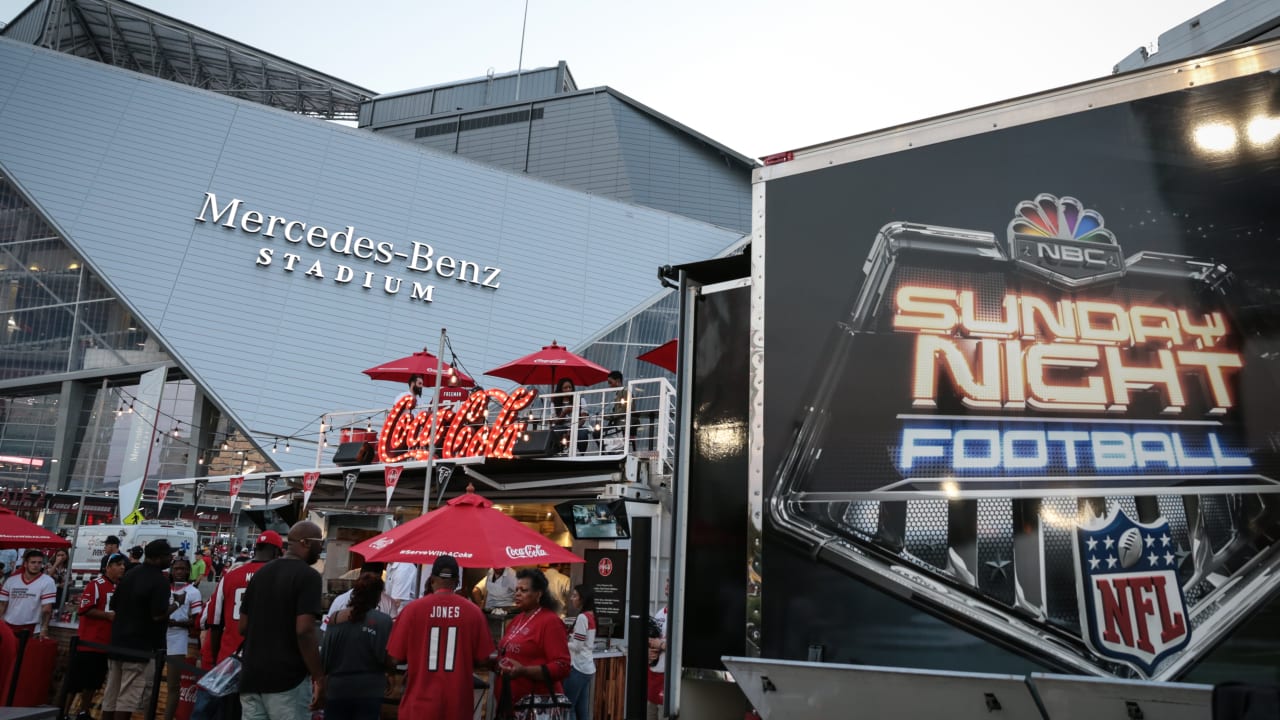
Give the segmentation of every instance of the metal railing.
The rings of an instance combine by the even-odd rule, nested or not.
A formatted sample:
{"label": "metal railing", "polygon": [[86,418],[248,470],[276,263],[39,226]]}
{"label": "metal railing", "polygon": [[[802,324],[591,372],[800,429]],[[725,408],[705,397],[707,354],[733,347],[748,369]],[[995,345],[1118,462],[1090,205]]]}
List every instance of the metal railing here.
{"label": "metal railing", "polygon": [[[629,455],[655,460],[649,470],[655,474],[671,474],[674,465],[676,408],[674,387],[665,377],[631,381],[624,386],[582,390],[570,393],[541,393],[531,405],[520,412],[520,420],[526,423],[524,439],[541,430],[555,433],[558,447],[552,447],[552,456],[570,458],[620,458]],[[386,418],[388,408],[330,412],[323,416],[316,454],[316,468],[329,464],[339,443],[353,441],[374,441]],[[430,412],[429,396],[418,401],[417,413]],[[499,410],[492,405],[484,419],[493,423]]]}

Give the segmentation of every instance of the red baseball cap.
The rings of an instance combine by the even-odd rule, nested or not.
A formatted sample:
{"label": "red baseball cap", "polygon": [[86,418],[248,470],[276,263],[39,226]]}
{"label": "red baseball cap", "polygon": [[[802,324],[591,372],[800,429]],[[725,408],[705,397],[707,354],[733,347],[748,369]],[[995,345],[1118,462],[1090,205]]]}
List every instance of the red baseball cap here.
{"label": "red baseball cap", "polygon": [[260,544],[265,543],[275,546],[283,551],[284,547],[283,540],[279,533],[270,530],[266,530],[259,535],[256,542]]}

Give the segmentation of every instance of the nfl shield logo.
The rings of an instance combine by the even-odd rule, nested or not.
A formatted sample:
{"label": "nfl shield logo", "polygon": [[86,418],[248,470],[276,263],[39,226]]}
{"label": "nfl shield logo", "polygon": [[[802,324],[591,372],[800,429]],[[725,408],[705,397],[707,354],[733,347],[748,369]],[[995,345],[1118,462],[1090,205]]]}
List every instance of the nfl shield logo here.
{"label": "nfl shield logo", "polygon": [[1074,549],[1082,633],[1092,649],[1100,655],[1127,663],[1149,677],[1162,661],[1188,645],[1191,634],[1184,595],[1177,579],[1178,559],[1167,519],[1162,518],[1151,524],[1139,524],[1117,509],[1104,519],[1088,525],[1077,526]]}

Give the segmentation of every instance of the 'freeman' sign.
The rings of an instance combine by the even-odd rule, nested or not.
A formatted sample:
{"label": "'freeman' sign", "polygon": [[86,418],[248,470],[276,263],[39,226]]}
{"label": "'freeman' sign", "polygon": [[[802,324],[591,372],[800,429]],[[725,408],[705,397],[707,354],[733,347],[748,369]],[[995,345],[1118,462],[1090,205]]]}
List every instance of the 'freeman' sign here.
{"label": "'freeman' sign", "polygon": [[[385,294],[394,295],[400,293],[405,281],[397,275],[361,269],[350,262],[370,262],[384,267],[402,262],[404,269],[427,276],[422,282],[410,280],[409,299],[431,303],[436,287],[430,281],[439,278],[495,290],[500,287],[501,268],[440,254],[428,242],[410,241],[409,253],[399,249],[391,241],[377,241],[358,234],[353,226],[349,225],[335,232],[328,228],[254,210],[242,210],[243,200],[236,198],[221,206],[215,193],[207,192],[196,221],[220,224],[225,228],[258,235],[273,240],[278,238],[297,248],[299,253],[287,248],[259,247],[255,263],[258,267],[268,267],[278,262],[284,272],[302,272],[304,276],[318,280],[330,279],[337,284],[357,286],[369,290],[380,288]],[[342,261],[326,263],[323,259],[307,258],[300,252],[304,248],[330,251]]]}

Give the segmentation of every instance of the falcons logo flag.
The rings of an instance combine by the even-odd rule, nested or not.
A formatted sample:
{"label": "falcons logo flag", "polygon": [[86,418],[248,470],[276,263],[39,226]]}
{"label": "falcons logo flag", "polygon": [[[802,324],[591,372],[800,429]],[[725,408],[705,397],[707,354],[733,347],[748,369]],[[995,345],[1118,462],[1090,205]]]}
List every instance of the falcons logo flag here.
{"label": "falcons logo flag", "polygon": [[244,481],[244,476],[232,476],[229,481],[229,499],[233,508],[235,501],[239,494]]}
{"label": "falcons logo flag", "polygon": [[1076,528],[1074,550],[1081,626],[1085,640],[1096,653],[1130,665],[1149,678],[1164,659],[1188,646],[1191,635],[1185,600],[1177,575],[1178,557],[1167,519],[1162,518],[1150,524],[1135,522],[1118,508],[1105,518]]}
{"label": "falcons logo flag", "polygon": [[352,493],[357,483],[359,472],[355,470],[348,470],[343,473],[343,483],[346,494],[344,502],[344,508],[348,505]]}
{"label": "falcons logo flag", "polygon": [[165,500],[172,485],[172,481],[159,481],[157,484],[157,491],[156,495],[157,503],[157,517],[159,517]]}
{"label": "falcons logo flag", "polygon": [[303,484],[304,498],[303,509],[304,511],[320,476],[320,471],[309,471],[303,473]]}
{"label": "falcons logo flag", "polygon": [[383,508],[389,507],[389,503],[399,479],[403,469],[403,465],[384,465],[384,480],[386,491],[386,502]]}

